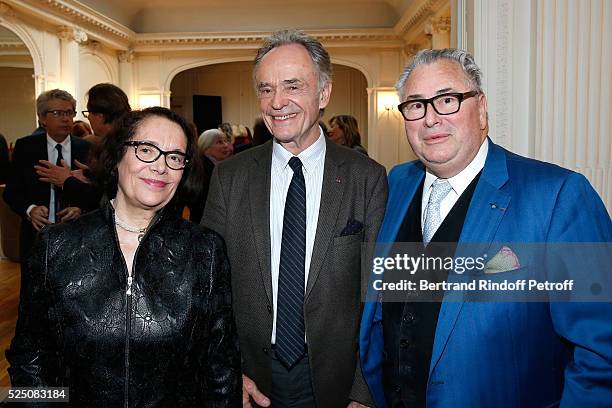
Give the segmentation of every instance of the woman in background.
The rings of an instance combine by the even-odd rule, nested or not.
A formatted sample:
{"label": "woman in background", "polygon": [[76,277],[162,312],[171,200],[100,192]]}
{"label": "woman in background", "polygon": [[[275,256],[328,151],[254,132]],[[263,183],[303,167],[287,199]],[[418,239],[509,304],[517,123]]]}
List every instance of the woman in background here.
{"label": "woman in background", "polygon": [[198,153],[204,169],[204,174],[200,182],[201,188],[199,196],[190,207],[190,213],[189,220],[195,223],[200,223],[204,209],[208,193],[210,179],[213,171],[216,164],[230,157],[233,153],[233,149],[231,144],[222,130],[218,129],[210,129],[203,132],[198,139]]}
{"label": "woman in background", "polygon": [[330,127],[327,133],[331,140],[338,144],[354,149],[363,154],[368,155],[367,151],[361,144],[361,138],[356,120],[353,116],[347,115],[339,115],[331,118],[329,122]]}
{"label": "woman in background", "polygon": [[232,407],[241,405],[241,383],[240,356],[231,303],[230,274],[223,239],[214,232],[184,220],[171,207],[194,188],[193,160],[197,160],[196,148],[185,120],[168,109],[156,107],[128,113],[118,126],[117,133],[106,138],[96,175],[110,201],[105,201],[100,209],[83,216],[73,222],[53,225],[42,230],[32,252],[31,274],[22,288],[16,334],[7,353],[12,387],[69,387],[71,406],[164,406],[188,407],[199,406]]}
{"label": "woman in background", "polygon": [[75,121],[74,121],[72,130],[71,134],[74,136],[81,138],[85,138],[93,134],[93,132],[89,124],[81,120],[77,120]]}

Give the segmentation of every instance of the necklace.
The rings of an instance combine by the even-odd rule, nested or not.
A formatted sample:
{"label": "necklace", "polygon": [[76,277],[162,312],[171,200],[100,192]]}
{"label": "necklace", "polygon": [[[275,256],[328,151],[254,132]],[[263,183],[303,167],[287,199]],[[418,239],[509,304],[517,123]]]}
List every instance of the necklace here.
{"label": "necklace", "polygon": [[[116,211],[115,212],[115,224],[126,231],[138,234],[138,241],[141,241],[148,227],[142,228],[136,227],[120,219]],[[114,209],[116,210],[115,203],[115,199],[112,199],[110,202]]]}

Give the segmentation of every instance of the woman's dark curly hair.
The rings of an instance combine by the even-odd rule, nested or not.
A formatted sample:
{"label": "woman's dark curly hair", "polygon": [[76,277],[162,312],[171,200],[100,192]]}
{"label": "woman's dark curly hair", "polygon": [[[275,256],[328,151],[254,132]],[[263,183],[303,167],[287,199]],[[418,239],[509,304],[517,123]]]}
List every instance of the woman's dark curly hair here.
{"label": "woman's dark curly hair", "polygon": [[133,139],[142,123],[147,119],[155,116],[167,119],[181,127],[187,143],[186,154],[188,161],[176,192],[169,204],[176,208],[192,202],[198,196],[202,181],[202,168],[193,135],[193,130],[184,118],[171,110],[161,107],[151,107],[141,110],[136,110],[125,114],[117,124],[113,132],[105,138],[96,166],[93,171],[94,180],[109,199],[115,198],[118,187],[118,173],[117,168],[128,149],[124,143]]}

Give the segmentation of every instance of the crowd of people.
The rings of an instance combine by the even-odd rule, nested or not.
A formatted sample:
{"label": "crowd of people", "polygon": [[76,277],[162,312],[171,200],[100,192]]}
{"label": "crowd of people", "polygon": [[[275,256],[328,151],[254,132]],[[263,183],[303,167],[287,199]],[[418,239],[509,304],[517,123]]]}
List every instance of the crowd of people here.
{"label": "crowd of people", "polygon": [[[608,303],[446,303],[441,294],[436,302],[387,301],[386,294],[371,295],[370,270],[364,261],[367,243],[417,243],[425,254],[435,242],[611,242],[612,222],[600,198],[584,177],[559,167],[514,155],[488,138],[487,99],[481,87],[481,73],[469,52],[451,49],[420,51],[407,66],[396,85],[408,140],[419,160],[394,167],[388,178],[384,167],[370,158],[362,143],[357,120],[350,115],[334,115],[325,126],[320,118],[331,97],[331,59],[321,42],[299,30],[282,30],[267,38],[255,57],[253,77],[262,116],[252,128],[228,123],[200,132],[177,113],[162,107],[132,110],[125,92],[111,84],[97,84],[87,92],[86,122],[73,123],[77,103],[70,93],[57,89],[43,92],[35,102],[41,128],[16,142],[6,180],[5,201],[21,218],[21,294],[15,337],[6,353],[13,387],[69,387],[71,406],[250,407],[399,407],[452,406],[469,407],[612,406],[610,322],[612,309]],[[7,148],[0,138],[0,160]],[[184,207],[190,209],[190,222],[184,218]]]}

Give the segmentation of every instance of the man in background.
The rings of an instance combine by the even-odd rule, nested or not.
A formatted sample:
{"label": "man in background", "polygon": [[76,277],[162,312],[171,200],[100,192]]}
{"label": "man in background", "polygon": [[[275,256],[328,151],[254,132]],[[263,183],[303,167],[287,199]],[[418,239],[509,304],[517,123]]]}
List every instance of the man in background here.
{"label": "man in background", "polygon": [[13,150],[11,168],[3,197],[12,210],[22,217],[20,236],[20,253],[22,276],[22,281],[27,277],[29,254],[37,232],[46,225],[76,219],[81,213],[82,209],[63,196],[61,189],[48,182],[40,181],[35,169],[41,159],[58,164],[64,161],[74,168],[76,160],[86,163],[90,147],[89,143],[70,135],[76,110],[76,101],[68,92],[57,89],[43,92],[36,100],[38,119],[45,129],[45,134],[35,134],[18,139]]}
{"label": "man in background", "polygon": [[[92,154],[95,159],[105,139],[113,130],[116,122],[124,115],[131,110],[127,95],[118,87],[109,83],[100,83],[92,87],[88,92],[87,110],[82,112],[89,121],[94,134],[83,138],[93,144]],[[77,160],[74,166],[70,166],[66,163],[61,164],[55,164],[47,160],[42,160],[36,168],[37,173],[42,181],[51,183],[63,191],[64,196],[72,202],[77,204],[83,211],[90,211],[98,208],[102,193],[92,185],[84,173],[88,167]]]}

